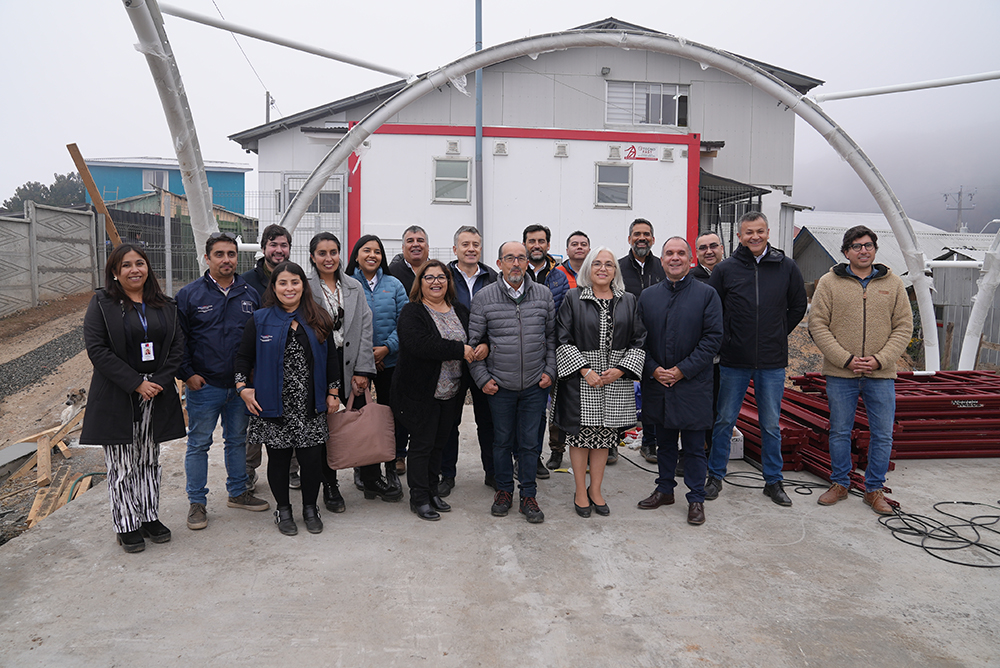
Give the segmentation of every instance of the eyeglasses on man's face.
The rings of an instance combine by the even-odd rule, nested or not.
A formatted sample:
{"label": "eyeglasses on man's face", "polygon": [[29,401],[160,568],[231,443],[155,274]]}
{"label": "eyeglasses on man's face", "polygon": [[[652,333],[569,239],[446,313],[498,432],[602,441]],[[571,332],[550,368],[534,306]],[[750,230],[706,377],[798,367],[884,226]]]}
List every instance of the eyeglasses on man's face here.
{"label": "eyeglasses on man's face", "polygon": [[442,282],[447,282],[447,276],[443,275],[432,275],[426,274],[421,277],[426,283],[430,284]]}
{"label": "eyeglasses on man's face", "polygon": [[864,243],[857,243],[851,244],[850,248],[854,251],[858,252],[862,250],[862,249],[871,251],[875,248],[875,244],[872,242],[868,242]]}
{"label": "eyeglasses on man's face", "polygon": [[526,255],[515,255],[510,254],[502,256],[502,260],[509,264],[517,263],[520,264],[526,263],[528,259]]}
{"label": "eyeglasses on man's face", "polygon": [[713,242],[708,244],[704,244],[697,246],[697,250],[703,252],[710,249],[715,250],[719,248],[720,244],[716,242]]}

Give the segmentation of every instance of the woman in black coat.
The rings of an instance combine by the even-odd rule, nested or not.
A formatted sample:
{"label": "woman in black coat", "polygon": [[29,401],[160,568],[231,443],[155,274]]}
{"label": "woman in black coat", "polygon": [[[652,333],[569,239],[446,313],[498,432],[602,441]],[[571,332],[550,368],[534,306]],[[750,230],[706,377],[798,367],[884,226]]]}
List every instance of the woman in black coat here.
{"label": "woman in black coat", "polygon": [[405,304],[398,319],[399,355],[392,387],[392,404],[398,420],[410,431],[407,471],[411,510],[424,520],[439,520],[441,513],[452,509],[438,494],[442,449],[462,407],[465,391],[462,361],[473,361],[475,352],[467,343],[469,311],[456,300],[452,272],[439,260],[429,260],[417,271],[411,290],[409,303]]}
{"label": "woman in black coat", "polygon": [[105,270],[105,288],[97,290],[89,305],[84,320],[84,334],[88,355],[94,367],[88,402],[80,442],[103,446],[108,471],[107,479],[113,523],[118,541],[126,552],[139,552],[145,549],[144,536],[157,544],[169,541],[172,533],[158,520],[159,491],[161,471],[158,460],[160,442],[184,437],[185,427],[174,380],[183,356],[183,335],[178,323],[175,303],[161,291],[144,252],[140,247],[122,243],[109,255]]}

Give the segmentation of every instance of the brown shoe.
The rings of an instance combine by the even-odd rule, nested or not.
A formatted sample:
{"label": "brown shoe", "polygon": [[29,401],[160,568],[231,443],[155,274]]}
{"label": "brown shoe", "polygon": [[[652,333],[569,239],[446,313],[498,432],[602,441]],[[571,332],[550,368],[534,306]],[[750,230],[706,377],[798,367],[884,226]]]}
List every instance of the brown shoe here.
{"label": "brown shoe", "polygon": [[882,489],[871,492],[865,492],[864,497],[864,501],[867,505],[871,506],[874,512],[881,515],[891,515],[895,514],[894,510],[886,500]]}
{"label": "brown shoe", "polygon": [[818,501],[818,505],[831,506],[842,500],[848,499],[849,494],[849,490],[843,486],[836,483],[833,483],[830,488],[819,497]]}
{"label": "brown shoe", "polygon": [[673,493],[665,494],[655,490],[651,495],[637,504],[637,508],[648,510],[655,509],[663,505],[670,505],[675,502]]}
{"label": "brown shoe", "polygon": [[689,508],[687,518],[687,522],[692,525],[701,525],[705,523],[704,504],[695,502],[689,504]]}
{"label": "brown shoe", "polygon": [[406,473],[406,458],[398,458],[395,463],[395,466],[397,475],[402,475]]}

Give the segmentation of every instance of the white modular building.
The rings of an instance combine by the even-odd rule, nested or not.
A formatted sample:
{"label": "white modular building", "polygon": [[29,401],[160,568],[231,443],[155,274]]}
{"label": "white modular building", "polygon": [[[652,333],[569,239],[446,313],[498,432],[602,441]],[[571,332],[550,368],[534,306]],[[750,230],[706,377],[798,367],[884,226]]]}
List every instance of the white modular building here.
{"label": "white modular building", "polygon": [[[640,217],[651,221],[660,242],[675,234],[692,240],[699,230],[714,229],[730,241],[732,223],[748,209],[762,209],[773,222],[792,193],[795,114],[766,94],[729,75],[677,57],[638,50],[580,48],[522,57],[494,65],[483,70],[483,231],[486,262],[502,241],[519,238],[524,227],[538,222],[552,229],[552,253],[561,254],[566,237],[575,230],[585,230],[594,245],[607,245],[625,254],[628,223]],[[390,250],[399,247],[403,230],[414,223],[427,230],[433,256],[450,260],[453,232],[462,225],[476,225],[474,81],[471,77],[442,87],[400,111],[367,140],[364,147],[333,176],[299,223],[292,246],[302,250],[316,231],[333,231],[347,248],[362,234],[378,234]],[[258,156],[259,191],[273,195],[274,212],[261,212],[261,227],[276,221],[311,171],[353,124],[406,84],[399,81],[234,134],[230,138]],[[822,81],[757,61],[751,61],[805,94]],[[657,32],[611,18],[576,28]]]}

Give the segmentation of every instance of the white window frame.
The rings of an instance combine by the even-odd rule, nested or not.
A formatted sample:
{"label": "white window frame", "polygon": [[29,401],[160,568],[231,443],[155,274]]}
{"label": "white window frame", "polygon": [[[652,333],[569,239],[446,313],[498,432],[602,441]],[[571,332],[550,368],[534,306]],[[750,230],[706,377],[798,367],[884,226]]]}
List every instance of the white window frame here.
{"label": "white window frame", "polygon": [[[605,123],[611,125],[653,125],[683,128],[690,127],[690,86],[686,85],[655,82],[627,81],[617,81],[607,80],[606,85]],[[646,118],[646,109],[637,110],[635,103],[638,95],[660,95],[661,97],[670,96],[674,98],[674,118],[677,123],[662,123],[662,104],[660,116],[652,121]],[[684,98],[684,105],[687,113],[686,124],[680,124],[680,114],[681,98]],[[636,86],[651,88],[649,91],[637,93]],[[611,114],[613,108],[618,115],[612,121]],[[612,87],[618,87],[616,94],[612,95]],[[623,90],[626,86],[630,88],[629,94]],[[620,117],[628,114],[628,121]],[[657,92],[652,91],[652,87],[658,87]]]}
{"label": "white window frame", "polygon": [[158,187],[169,192],[169,171],[164,170],[142,169],[142,190],[145,192],[152,192],[155,190],[154,186]]}
{"label": "white window frame", "polygon": [[[633,166],[631,163],[600,161],[595,163],[595,180],[594,203],[594,208],[625,209],[632,209],[633,181]],[[624,185],[627,187],[627,202],[623,203],[601,202],[600,197],[601,186],[607,186],[620,187]],[[627,183],[604,181],[600,181],[600,175],[601,167],[617,167],[627,169],[628,179]]]}
{"label": "white window frame", "polygon": [[[465,157],[450,157],[443,156],[432,158],[431,203],[459,204],[467,204],[471,203],[471,158]],[[446,162],[461,162],[465,164],[466,168],[466,174],[465,178],[453,177],[438,177],[437,164]],[[437,195],[439,182],[466,183],[465,198],[441,197]]]}

